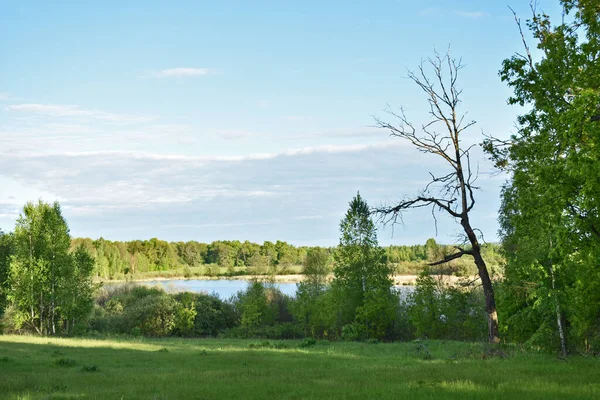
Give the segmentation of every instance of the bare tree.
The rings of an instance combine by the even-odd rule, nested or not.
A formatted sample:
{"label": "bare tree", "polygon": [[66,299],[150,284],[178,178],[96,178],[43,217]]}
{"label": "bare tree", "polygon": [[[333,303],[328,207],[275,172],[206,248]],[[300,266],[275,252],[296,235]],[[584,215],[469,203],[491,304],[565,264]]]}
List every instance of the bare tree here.
{"label": "bare tree", "polygon": [[421,152],[441,157],[447,164],[449,173],[442,176],[436,176],[430,172],[431,180],[418,196],[405,199],[392,206],[385,206],[375,209],[384,223],[397,223],[405,210],[427,207],[431,207],[434,220],[436,211],[446,213],[460,223],[465,233],[464,243],[471,246],[454,246],[457,251],[430,265],[438,265],[467,255],[473,257],[484,290],[488,323],[489,342],[495,343],[499,341],[498,323],[494,292],[487,266],[481,255],[481,249],[476,229],[471,225],[470,214],[475,204],[474,190],[478,189],[474,184],[478,175],[471,170],[470,151],[475,144],[463,149],[460,138],[462,133],[477,122],[465,119],[466,113],[458,113],[462,90],[457,88],[457,76],[463,66],[460,60],[453,59],[448,52],[443,57],[435,52],[435,56],[420,64],[418,72],[409,72],[408,77],[421,88],[426,95],[430,108],[431,120],[417,128],[407,118],[402,108],[399,113],[389,109],[388,113],[397,120],[395,125],[376,118],[376,126],[389,130],[391,136],[409,141]]}

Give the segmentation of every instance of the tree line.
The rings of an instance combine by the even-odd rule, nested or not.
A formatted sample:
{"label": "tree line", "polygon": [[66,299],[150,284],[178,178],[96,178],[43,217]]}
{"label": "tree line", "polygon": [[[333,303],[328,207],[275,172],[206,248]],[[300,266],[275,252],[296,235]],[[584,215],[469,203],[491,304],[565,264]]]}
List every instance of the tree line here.
{"label": "tree line", "polygon": [[[122,334],[156,336],[199,336],[256,337],[279,339],[292,338],[320,338],[354,340],[406,340],[422,335],[460,339],[481,339],[485,333],[485,315],[473,306],[477,301],[477,291],[449,288],[426,273],[422,274],[414,291],[407,300],[394,289],[391,277],[393,272],[385,249],[379,246],[371,212],[365,200],[357,193],[340,225],[340,243],[332,249],[315,247],[306,249],[302,269],[305,279],[297,285],[296,296],[285,296],[273,285],[268,276],[257,276],[246,288],[229,299],[204,294],[184,293],[169,294],[159,289],[129,284],[120,284],[103,287],[92,282],[94,260],[82,242],[70,240],[68,227],[58,204],[30,203],[25,206],[13,234],[0,236],[3,259],[3,312],[0,327],[4,332],[33,333],[45,335],[100,334]],[[431,257],[437,257],[433,240],[423,247],[432,252]],[[437,320],[444,314],[444,321]]]}
{"label": "tree line", "polygon": [[[71,242],[71,249],[83,246],[95,261],[94,273],[97,278],[106,279],[119,279],[134,278],[145,272],[181,270],[185,273],[187,268],[200,268],[199,275],[259,275],[300,273],[308,255],[312,250],[322,250],[330,256],[330,265],[336,247],[296,247],[284,241],[266,242],[259,244],[246,241],[217,241],[210,243],[201,243],[196,241],[178,242],[169,242],[157,239],[128,241],[124,242],[101,239],[74,238]],[[434,239],[430,239],[423,245],[396,245],[385,247],[386,260],[394,272],[400,274],[417,274],[422,271],[426,263],[437,260],[441,255],[449,252],[453,246],[438,244]],[[443,267],[443,273],[463,276],[472,274],[476,271],[467,263],[456,262]],[[503,261],[499,244],[486,244],[485,255],[493,265],[501,265]]]}

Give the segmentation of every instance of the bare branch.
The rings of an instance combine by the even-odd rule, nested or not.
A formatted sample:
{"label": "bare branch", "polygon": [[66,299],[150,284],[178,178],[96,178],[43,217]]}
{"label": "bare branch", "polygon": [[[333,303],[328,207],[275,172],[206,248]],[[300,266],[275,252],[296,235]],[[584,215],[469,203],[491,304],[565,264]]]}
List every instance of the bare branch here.
{"label": "bare branch", "polygon": [[[516,12],[509,6],[507,7],[512,11],[513,15],[521,36],[522,42],[524,46],[526,52],[526,56],[521,55],[517,53],[517,55],[526,60],[532,70],[534,69],[534,65],[530,50],[524,35],[522,28],[521,21]],[[533,5],[532,4],[532,9],[535,15],[535,9]]]}
{"label": "bare branch", "polygon": [[446,263],[455,259],[461,258],[464,255],[473,255],[473,251],[471,250],[466,250],[458,246],[454,246],[458,251],[458,252],[445,256],[442,260],[427,264],[430,266],[435,266]]}

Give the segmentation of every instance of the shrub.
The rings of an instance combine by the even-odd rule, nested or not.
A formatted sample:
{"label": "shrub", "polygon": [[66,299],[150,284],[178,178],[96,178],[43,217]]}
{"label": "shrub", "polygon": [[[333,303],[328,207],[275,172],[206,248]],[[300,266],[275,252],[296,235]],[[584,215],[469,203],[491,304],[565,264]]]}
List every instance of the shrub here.
{"label": "shrub", "polygon": [[194,333],[195,324],[195,320],[197,313],[194,304],[193,299],[184,303],[179,303],[176,309],[174,320],[174,324],[173,328],[175,333],[181,336],[192,336]]}
{"label": "shrub", "polygon": [[358,341],[366,339],[368,336],[368,331],[366,326],[357,322],[353,322],[342,327],[341,334],[342,339],[348,341]]}
{"label": "shrub", "polygon": [[199,293],[179,293],[173,296],[179,302],[190,310],[187,315],[189,318],[193,312],[189,308],[192,303],[195,314],[193,321],[193,331],[191,334],[199,336],[215,336],[224,331],[237,325],[238,318],[232,304],[223,301],[216,296]]}
{"label": "shrub", "polygon": [[55,360],[55,364],[61,366],[72,366],[76,364],[76,361],[70,358],[64,357],[62,357]]}
{"label": "shrub", "polygon": [[396,316],[396,310],[398,306],[398,296],[386,289],[382,288],[378,290],[373,290],[366,293],[362,304],[356,309],[356,322],[360,325],[364,327],[366,336],[370,338],[384,339],[388,339],[392,338],[393,334],[394,321]]}
{"label": "shrub", "polygon": [[300,342],[298,346],[301,348],[304,348],[312,346],[316,344],[317,343],[315,339],[311,338],[305,338],[304,340]]}
{"label": "shrub", "polygon": [[99,367],[98,366],[94,364],[89,364],[91,365],[86,365],[82,366],[81,370],[84,372],[97,372],[99,371]]}
{"label": "shrub", "polygon": [[446,287],[443,283],[424,272],[418,277],[415,291],[408,297],[408,315],[418,337],[424,337],[440,339],[465,340],[479,340],[485,337],[487,328],[486,319],[483,309],[479,304],[483,301],[481,293],[470,291],[464,288]]}
{"label": "shrub", "polygon": [[241,327],[247,330],[258,328],[262,326],[273,325],[276,320],[276,309],[271,306],[268,295],[268,291],[265,284],[256,280],[249,282],[246,290],[238,293],[233,299],[233,303],[240,320]]}
{"label": "shrub", "polygon": [[158,296],[147,296],[138,300],[129,307],[124,314],[127,323],[131,324],[132,327],[138,327],[143,335],[152,336],[167,336],[171,331],[174,326],[176,303],[173,298],[165,294]]}

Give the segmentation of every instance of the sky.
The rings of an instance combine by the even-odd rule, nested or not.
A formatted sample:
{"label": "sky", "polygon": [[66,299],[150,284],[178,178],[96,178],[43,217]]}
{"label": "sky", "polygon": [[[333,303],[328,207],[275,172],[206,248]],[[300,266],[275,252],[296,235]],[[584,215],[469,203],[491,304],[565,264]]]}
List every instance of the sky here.
{"label": "sky", "polygon": [[[483,133],[505,138],[513,132],[518,109],[505,104],[511,90],[497,77],[502,61],[521,49],[520,37],[507,3],[526,18],[530,1],[330,1],[54,1],[0,0],[0,229],[10,231],[26,201],[59,201],[73,236],[122,240],[158,238],[171,241],[284,240],[297,245],[335,245],[339,239],[339,223],[357,190],[373,206],[385,205],[420,192],[429,179],[428,172],[441,173],[447,167],[433,156],[425,155],[383,130],[374,128],[374,116],[395,122],[383,109],[403,107],[415,125],[427,122],[428,102],[406,73],[437,50],[464,60],[458,84],[464,90],[461,110],[478,123],[463,134],[464,143],[479,143]],[[407,211],[403,225],[380,227],[379,238],[382,244],[419,244],[431,236],[444,243],[456,242],[461,228],[454,220],[438,215],[437,231],[430,210]],[[497,174],[480,150],[475,149],[472,162],[479,171],[477,202],[471,220],[489,242],[498,240],[497,214],[500,203],[500,188],[507,177]],[[542,10],[552,12],[558,2],[540,1]]]}

